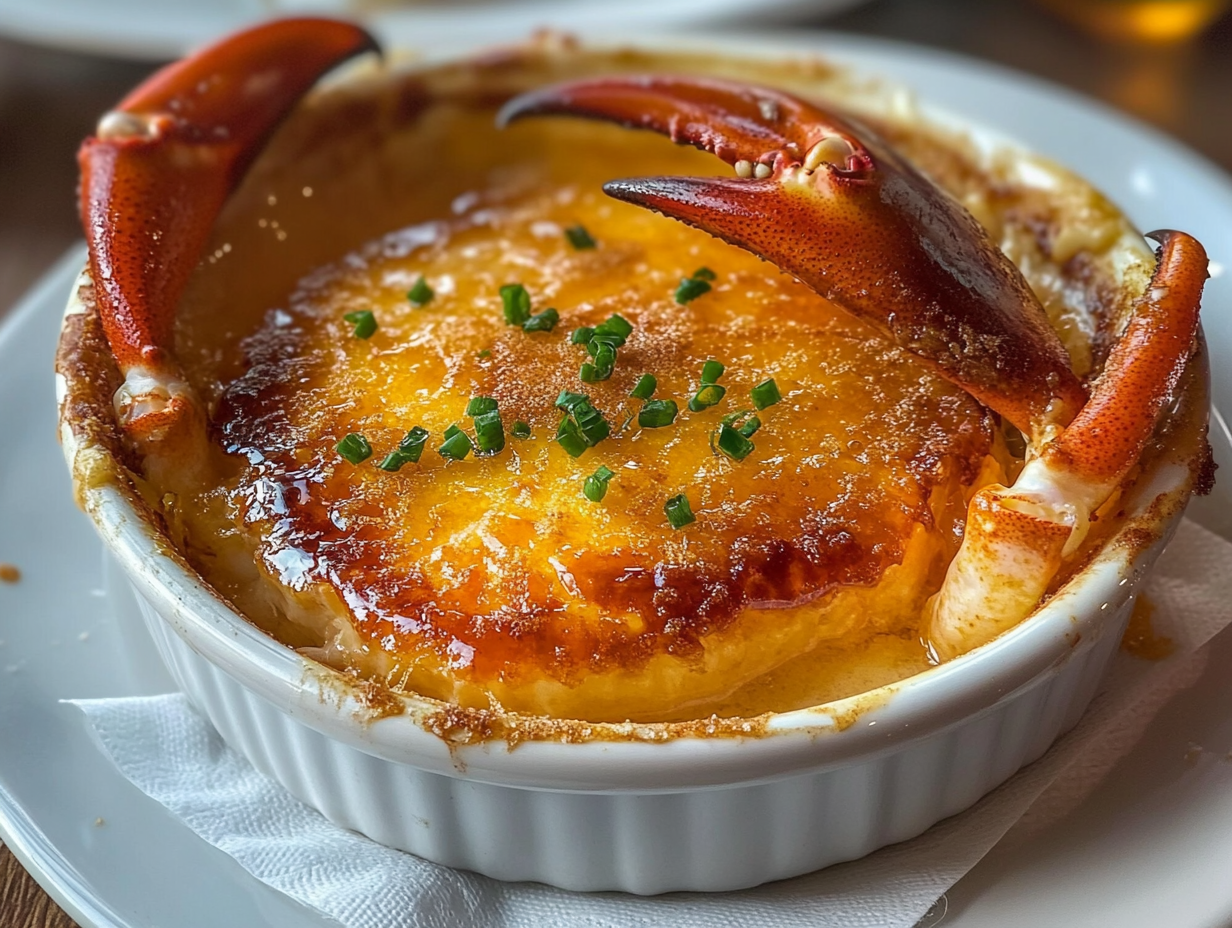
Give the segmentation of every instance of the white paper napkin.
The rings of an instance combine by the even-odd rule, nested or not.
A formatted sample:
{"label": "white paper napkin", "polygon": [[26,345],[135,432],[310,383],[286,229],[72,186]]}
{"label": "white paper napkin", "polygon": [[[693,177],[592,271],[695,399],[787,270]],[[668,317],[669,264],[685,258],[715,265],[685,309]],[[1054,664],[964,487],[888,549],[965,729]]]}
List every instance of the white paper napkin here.
{"label": "white paper napkin", "polygon": [[684,893],[645,898],[615,893],[579,894],[530,883],[510,884],[446,868],[381,846],[330,823],[255,770],[223,741],[182,695],[77,701],[106,752],[129,780],[176,815],[205,840],[229,854],[257,878],[352,928],[449,928],[461,924],[484,928],[726,928],[732,925],[793,928],[910,928],[1019,821],[1015,832],[1044,826],[1078,804],[1132,746],[1159,707],[1198,675],[1205,657],[1198,649],[1232,620],[1232,544],[1187,520],[1159,564],[1144,593],[1154,604],[1153,631],[1175,642],[1172,656],[1152,663],[1119,652],[1104,687],[1079,726],[1037,761],[967,812],[939,824],[920,837],[818,873],[741,892],[721,894]]}

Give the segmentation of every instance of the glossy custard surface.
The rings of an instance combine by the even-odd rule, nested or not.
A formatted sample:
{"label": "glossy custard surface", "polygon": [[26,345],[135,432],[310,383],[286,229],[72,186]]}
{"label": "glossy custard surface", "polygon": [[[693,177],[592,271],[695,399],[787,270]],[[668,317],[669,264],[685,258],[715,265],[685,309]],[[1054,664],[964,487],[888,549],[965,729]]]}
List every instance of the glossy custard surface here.
{"label": "glossy custard surface", "polygon": [[[657,720],[784,709],[860,691],[927,666],[916,628],[919,609],[954,551],[970,485],[996,476],[993,422],[977,403],[772,266],[693,229],[605,198],[600,181],[624,173],[679,172],[680,153],[642,136],[626,134],[619,150],[600,143],[572,158],[494,171],[438,217],[384,235],[308,273],[242,342],[238,376],[220,385],[213,409],[214,436],[227,453],[227,476],[192,505],[223,524],[232,550],[251,551],[258,573],[221,569],[225,555],[207,558],[216,585],[259,623],[312,655],[390,686],[473,706],[594,720]],[[507,435],[504,451],[449,461],[437,452],[451,424],[475,434],[465,406],[476,395],[496,399]],[[609,381],[583,384],[578,371],[588,354],[569,334],[617,313],[634,325]],[[611,435],[574,459],[555,441],[562,390],[586,393],[611,426]],[[773,377],[784,399],[761,412],[750,455],[735,462],[712,447],[724,415],[752,408],[750,389]],[[527,332],[503,319],[500,287],[523,284],[536,312],[555,307],[561,319],[552,332]],[[674,399],[681,412],[670,427],[640,428],[631,388],[647,372],[658,379],[655,399]],[[375,466],[414,425],[432,433],[420,460],[391,474]],[[709,358],[725,364],[723,400],[702,412],[687,408]],[[674,297],[680,281],[703,266],[715,272],[710,291],[682,305]],[[374,455],[358,465],[341,458],[335,445],[351,432],[365,436]],[[684,493],[697,521],[676,530],[663,512],[668,498]],[[584,480],[602,464],[615,472],[601,503],[583,496]],[[379,328],[360,339],[345,314],[371,310]],[[598,246],[578,250],[564,233],[584,225]],[[420,307],[406,296],[421,276],[435,295]],[[530,424],[530,438],[511,434],[518,420]]]}

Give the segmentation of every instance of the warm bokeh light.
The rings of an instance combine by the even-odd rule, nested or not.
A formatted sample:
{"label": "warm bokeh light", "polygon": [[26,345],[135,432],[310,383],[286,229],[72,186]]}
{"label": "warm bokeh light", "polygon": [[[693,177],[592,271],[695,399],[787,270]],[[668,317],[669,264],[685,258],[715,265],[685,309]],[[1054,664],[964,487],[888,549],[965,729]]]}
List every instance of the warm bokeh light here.
{"label": "warm bokeh light", "polygon": [[1226,0],[1038,0],[1057,14],[1100,36],[1111,40],[1162,44],[1184,40],[1200,32],[1223,14],[1231,4]]}

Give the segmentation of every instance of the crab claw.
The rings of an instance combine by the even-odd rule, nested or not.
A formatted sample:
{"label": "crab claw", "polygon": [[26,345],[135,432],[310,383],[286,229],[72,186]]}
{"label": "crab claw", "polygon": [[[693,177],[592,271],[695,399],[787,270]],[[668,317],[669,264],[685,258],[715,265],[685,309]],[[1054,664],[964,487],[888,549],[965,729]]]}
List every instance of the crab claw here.
{"label": "crab claw", "polygon": [[926,635],[938,658],[950,659],[986,642],[1027,616],[1036,606],[1066,556],[1073,553],[1086,535],[1092,513],[1107,501],[1136,462],[1153,433],[1158,416],[1174,392],[1196,345],[1201,294],[1209,270],[1204,246],[1184,232],[1158,231],[1149,235],[1161,244],[1156,270],[1120,338],[1113,347],[1088,402],[1066,429],[1029,459],[1012,487],[994,485],[981,489],[972,500],[962,543],[942,586],[926,607]]}
{"label": "crab claw", "polygon": [[1036,443],[1066,424],[1086,402],[1085,389],[1069,367],[1069,357],[1026,281],[965,209],[914,169],[869,128],[780,91],[712,80],[667,76],[587,79],[534,91],[510,101],[499,116],[503,124],[532,115],[569,114],[613,121],[629,127],[650,129],[711,152],[735,168],[736,178],[666,177],[611,181],[603,189],[614,197],[659,211],[758,254],[874,327],[1009,420]]}
{"label": "crab claw", "polygon": [[195,400],[173,357],[173,311],[198,260],[221,206],[281,119],[323,73],[350,57],[377,48],[375,41],[356,25],[324,19],[303,18],[274,21],[234,35],[156,73],[100,120],[95,136],[86,139],[78,155],[81,172],[80,207],[89,253],[89,266],[104,330],[124,380],[115,397],[118,419],[132,439],[156,441],[195,411]]}

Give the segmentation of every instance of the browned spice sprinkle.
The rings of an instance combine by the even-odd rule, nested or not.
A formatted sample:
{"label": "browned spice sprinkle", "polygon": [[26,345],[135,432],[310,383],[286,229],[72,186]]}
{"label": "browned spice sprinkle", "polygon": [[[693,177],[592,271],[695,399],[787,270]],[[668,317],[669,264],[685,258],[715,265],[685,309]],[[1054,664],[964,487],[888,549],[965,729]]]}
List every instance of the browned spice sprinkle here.
{"label": "browned spice sprinkle", "polygon": [[21,571],[14,565],[7,563],[0,562],[0,582],[15,584],[21,580]]}

